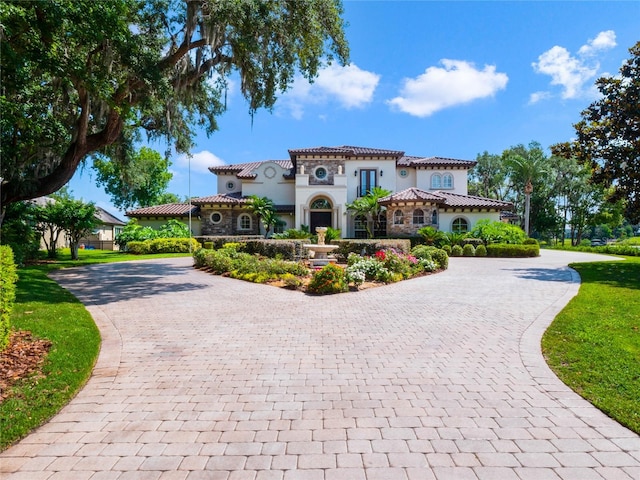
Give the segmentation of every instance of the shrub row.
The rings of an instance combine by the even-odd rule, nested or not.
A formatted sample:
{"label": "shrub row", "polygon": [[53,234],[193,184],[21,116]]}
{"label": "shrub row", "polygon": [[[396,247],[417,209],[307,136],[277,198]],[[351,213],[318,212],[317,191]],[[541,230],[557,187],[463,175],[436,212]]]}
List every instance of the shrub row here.
{"label": "shrub row", "polygon": [[310,242],[308,240],[292,239],[264,239],[263,237],[249,236],[235,236],[215,237],[197,237],[205,249],[219,249],[230,243],[243,243],[242,251],[249,253],[256,254],[271,258],[280,258],[288,260],[297,261],[307,256],[303,245]]}
{"label": "shrub row", "polygon": [[350,253],[366,256],[373,256],[377,251],[381,250],[394,249],[405,254],[409,253],[411,249],[411,239],[347,239],[335,240],[331,243],[339,246],[333,253],[339,261],[346,262]]}
{"label": "shrub row", "polygon": [[15,297],[15,284],[18,278],[12,248],[6,245],[1,245],[0,248],[0,351],[4,350],[8,344],[10,332],[10,316],[13,308]]}
{"label": "shrub row", "polygon": [[200,245],[198,241],[194,239],[184,238],[157,238],[152,240],[138,241],[132,241],[127,243],[127,251],[132,254],[147,254],[170,253],[188,253],[200,248]]}
{"label": "shrub row", "polygon": [[590,246],[585,246],[569,247],[561,248],[567,250],[584,252],[616,255],[633,256],[640,256],[640,248],[635,247],[631,245],[622,245],[613,244],[609,245],[592,247]]}
{"label": "shrub row", "polygon": [[492,257],[514,258],[519,257],[537,257],[540,253],[540,248],[538,244],[534,244],[491,244],[487,245],[487,256]]}

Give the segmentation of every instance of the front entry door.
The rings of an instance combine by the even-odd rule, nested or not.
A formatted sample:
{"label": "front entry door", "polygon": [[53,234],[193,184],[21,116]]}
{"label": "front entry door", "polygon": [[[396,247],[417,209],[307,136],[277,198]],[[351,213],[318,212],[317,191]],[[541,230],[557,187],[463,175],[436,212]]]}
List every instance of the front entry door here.
{"label": "front entry door", "polygon": [[310,211],[310,233],[315,235],[316,231],[316,227],[332,227],[332,212],[328,211]]}

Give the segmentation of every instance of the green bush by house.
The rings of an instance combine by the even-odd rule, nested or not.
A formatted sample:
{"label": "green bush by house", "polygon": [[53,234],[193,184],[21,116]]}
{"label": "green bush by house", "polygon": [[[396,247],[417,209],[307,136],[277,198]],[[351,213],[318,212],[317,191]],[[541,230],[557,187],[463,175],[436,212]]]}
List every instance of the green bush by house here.
{"label": "green bush by house", "polygon": [[192,238],[157,238],[152,240],[136,241],[131,241],[126,244],[127,252],[134,254],[148,254],[171,253],[187,253],[192,252],[200,248],[200,245],[198,241]]}

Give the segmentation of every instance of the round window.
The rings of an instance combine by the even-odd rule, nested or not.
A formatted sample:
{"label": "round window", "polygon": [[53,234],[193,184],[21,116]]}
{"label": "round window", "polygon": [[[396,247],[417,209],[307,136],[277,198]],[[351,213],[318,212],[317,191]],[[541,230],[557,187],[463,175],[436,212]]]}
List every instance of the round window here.
{"label": "round window", "polygon": [[214,212],[210,214],[210,219],[213,224],[217,224],[221,222],[222,220],[222,214],[219,212]]}
{"label": "round window", "polygon": [[227,181],[226,188],[229,190],[233,190],[235,187],[235,183],[231,181],[229,181],[228,183]]}
{"label": "round window", "polygon": [[407,176],[408,174],[407,170],[405,169],[401,169],[399,172],[400,177],[404,177],[403,178]]}
{"label": "round window", "polygon": [[322,167],[318,167],[317,169],[316,167],[315,174],[316,178],[320,179],[321,180],[327,177],[327,172],[326,168]]}

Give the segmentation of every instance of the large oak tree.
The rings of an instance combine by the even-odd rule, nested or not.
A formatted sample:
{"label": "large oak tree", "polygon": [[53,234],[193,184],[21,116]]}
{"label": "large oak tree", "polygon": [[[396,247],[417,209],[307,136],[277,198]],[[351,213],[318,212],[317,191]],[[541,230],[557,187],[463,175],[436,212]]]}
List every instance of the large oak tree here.
{"label": "large oak tree", "polygon": [[609,200],[614,203],[624,199],[626,206],[626,217],[634,224],[640,223],[640,41],[630,49],[631,56],[620,69],[619,75],[603,77],[596,81],[596,85],[602,96],[581,113],[582,119],[574,125],[577,135],[576,141],[552,146],[554,153],[567,157],[574,156],[578,161],[591,167],[592,181],[605,187],[613,187]]}
{"label": "large oak tree", "polygon": [[125,162],[145,131],[150,140],[164,139],[172,143],[178,152],[188,152],[192,144],[195,128],[204,128],[209,134],[217,129],[216,118],[224,109],[227,80],[235,74],[251,115],[259,108],[272,108],[278,94],[289,86],[298,72],[312,80],[325,62],[336,60],[343,64],[349,60],[340,0],[82,0],[65,0],[29,2],[5,0],[0,5],[0,44],[2,79],[0,102],[2,205],[53,193],[68,182],[82,161],[90,155],[98,152],[115,162]]}

